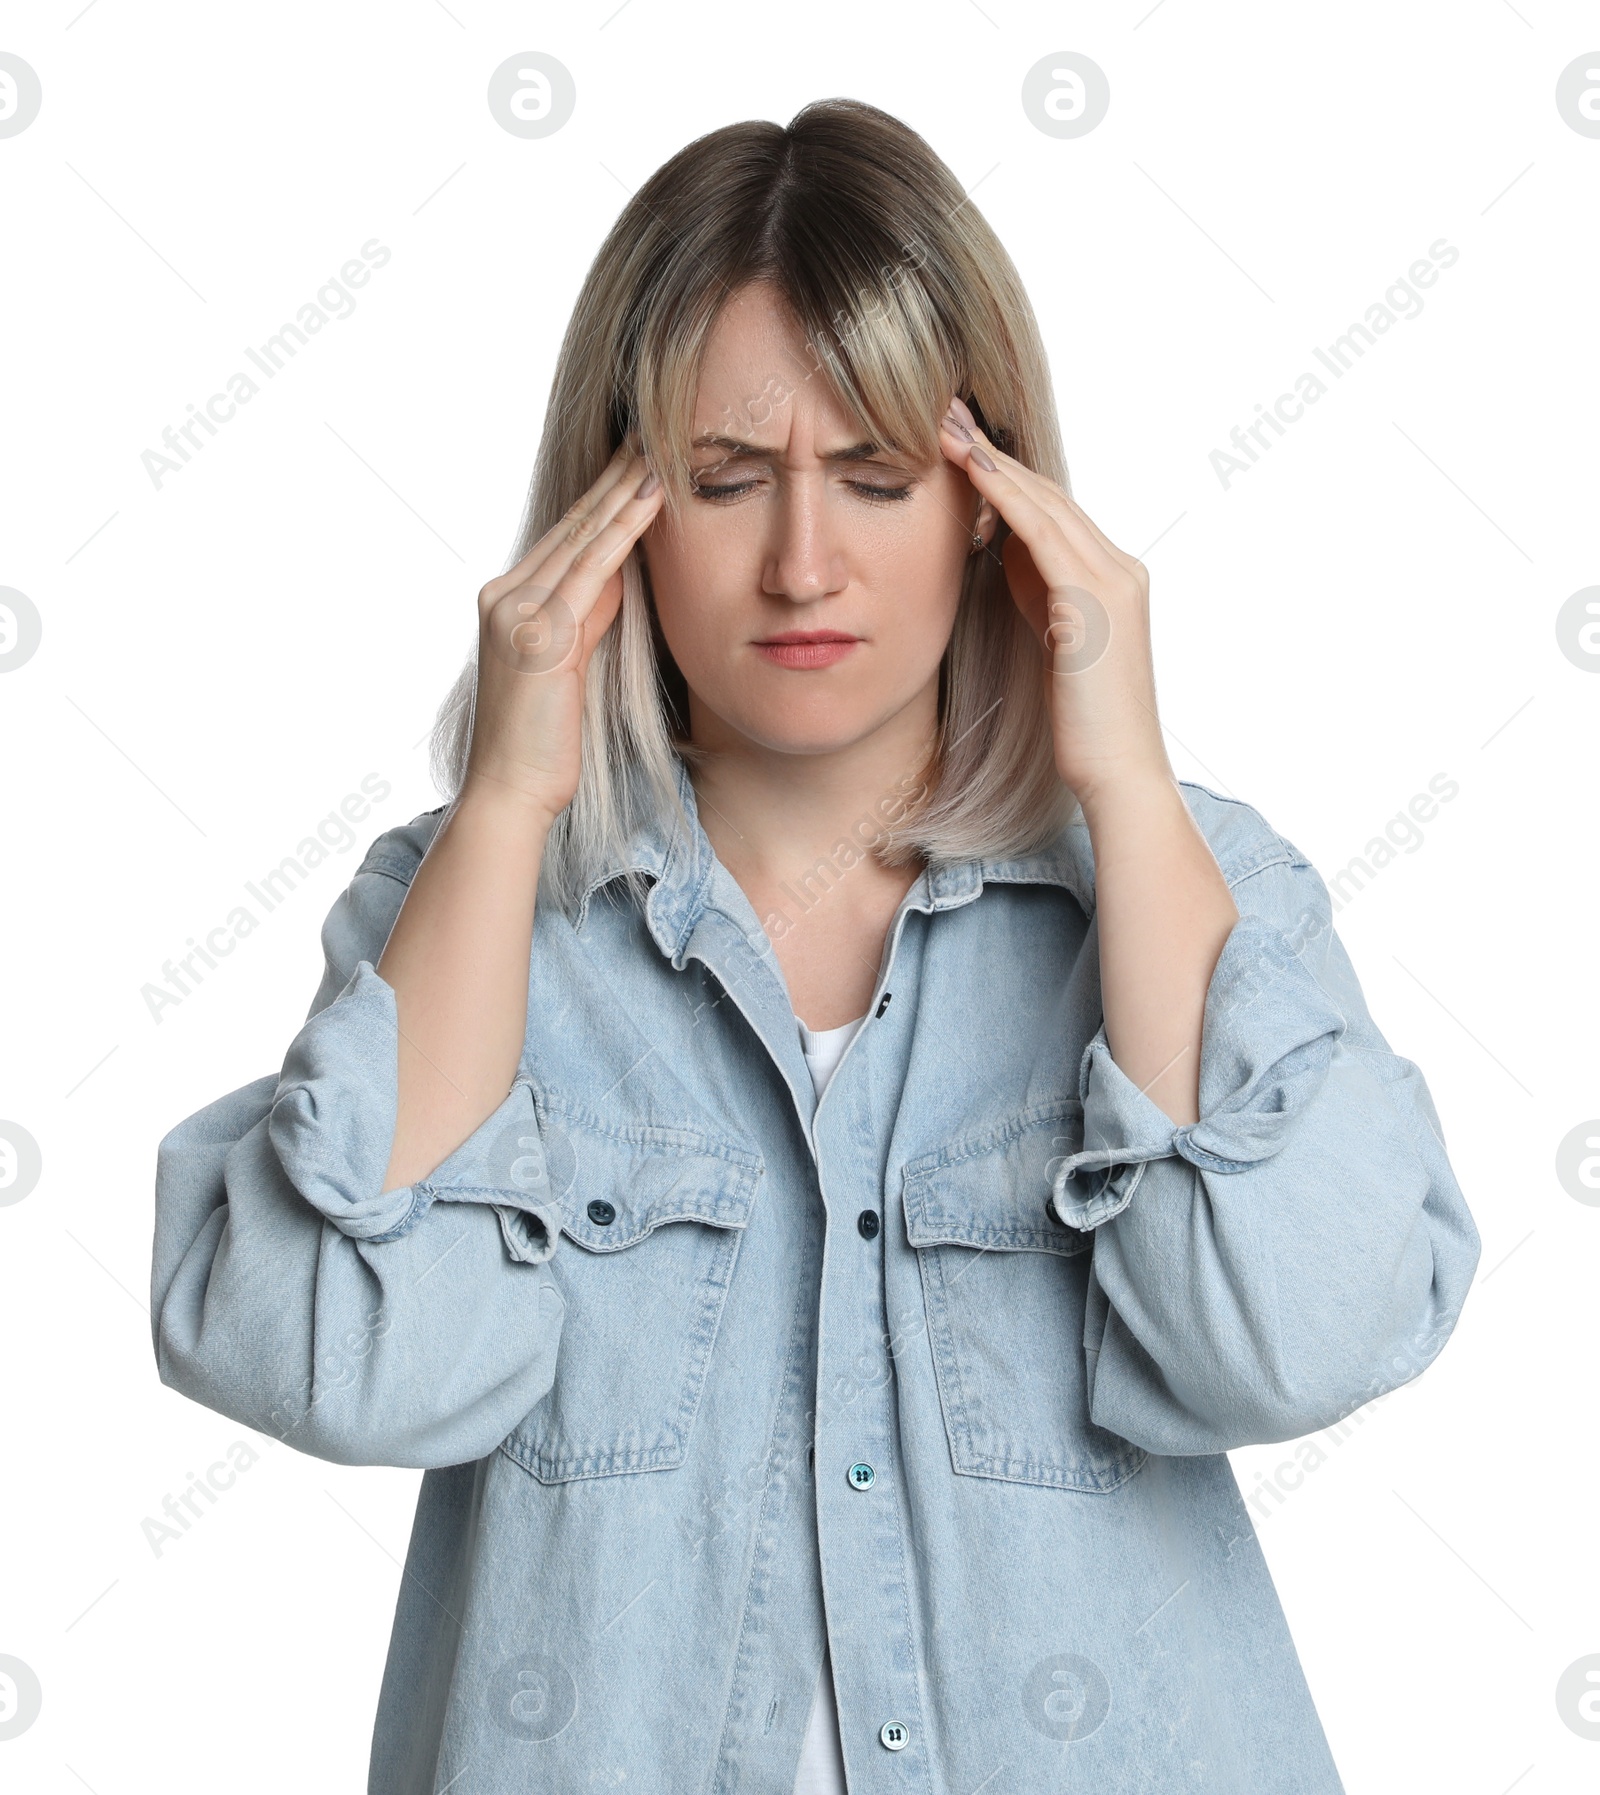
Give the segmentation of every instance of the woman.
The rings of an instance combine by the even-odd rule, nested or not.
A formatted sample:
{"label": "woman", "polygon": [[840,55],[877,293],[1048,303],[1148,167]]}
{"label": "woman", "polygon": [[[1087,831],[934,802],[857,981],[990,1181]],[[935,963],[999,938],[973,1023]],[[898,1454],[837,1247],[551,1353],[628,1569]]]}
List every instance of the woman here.
{"label": "woman", "polygon": [[328,1460],[426,1468],[375,1729],[371,1790],[871,1790],[1334,1791],[1341,1788],[1226,1451],[1311,1433],[1422,1371],[1456,1322],[1479,1250],[1420,1072],[1392,1053],[1368,1014],[1316,871],[1250,807],[1174,778],[1155,712],[1145,572],[1069,498],[1038,329],[1010,260],[923,139],[875,108],[837,101],[711,133],[672,158],[625,207],[585,282],[562,350],[517,563],[479,594],[479,651],[441,713],[440,765],[451,802],[378,839],[325,924],[326,976],[282,1069],[209,1106],[166,1137],[159,1167],[153,1310],[161,1378],[200,1402]]}

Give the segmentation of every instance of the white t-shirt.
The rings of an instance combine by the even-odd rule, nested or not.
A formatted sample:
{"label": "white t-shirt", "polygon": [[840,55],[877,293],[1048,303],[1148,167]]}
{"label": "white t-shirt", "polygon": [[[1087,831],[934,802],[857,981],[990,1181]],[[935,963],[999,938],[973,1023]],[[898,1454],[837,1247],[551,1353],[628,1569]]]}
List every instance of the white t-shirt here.
{"label": "white t-shirt", "polygon": [[[847,1795],[829,1653],[826,1648],[800,1758],[793,1795]],[[803,1051],[819,1099],[850,1042],[866,1017],[830,1030],[814,1031],[799,1023]]]}

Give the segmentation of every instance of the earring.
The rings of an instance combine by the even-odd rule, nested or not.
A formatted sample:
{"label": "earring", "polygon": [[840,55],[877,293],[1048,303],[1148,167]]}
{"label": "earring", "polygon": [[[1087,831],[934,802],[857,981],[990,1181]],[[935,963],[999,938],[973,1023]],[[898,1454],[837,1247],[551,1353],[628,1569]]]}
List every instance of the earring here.
{"label": "earring", "polygon": [[972,552],[978,552],[984,547],[983,538],[981,532],[975,530],[972,536]]}

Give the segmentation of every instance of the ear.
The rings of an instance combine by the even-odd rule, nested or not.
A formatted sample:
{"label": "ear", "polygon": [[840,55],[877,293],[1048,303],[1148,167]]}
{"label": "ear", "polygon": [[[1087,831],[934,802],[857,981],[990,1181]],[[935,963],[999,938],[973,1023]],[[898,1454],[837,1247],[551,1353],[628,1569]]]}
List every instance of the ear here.
{"label": "ear", "polygon": [[997,509],[986,499],[982,499],[974,524],[975,531],[982,535],[986,546],[991,543],[998,519]]}

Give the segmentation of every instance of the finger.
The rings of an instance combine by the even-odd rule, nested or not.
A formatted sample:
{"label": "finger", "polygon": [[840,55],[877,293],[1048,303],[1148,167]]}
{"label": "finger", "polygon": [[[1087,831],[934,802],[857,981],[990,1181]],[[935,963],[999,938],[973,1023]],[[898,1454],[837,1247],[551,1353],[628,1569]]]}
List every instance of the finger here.
{"label": "finger", "polygon": [[645,464],[633,444],[626,441],[605,465],[599,477],[557,520],[514,566],[485,584],[485,597],[491,603],[527,580],[577,527],[615,495],[619,504],[645,476]]}
{"label": "finger", "polygon": [[[1058,485],[1011,457],[1004,455],[1004,460],[1040,485],[1054,506],[1062,508],[1066,517],[1078,522],[1111,563],[1127,568],[1137,565],[1136,559],[1124,551],[1107,536],[1078,502]],[[990,452],[998,459],[1005,454],[996,448]]]}
{"label": "finger", "polygon": [[612,479],[590,503],[577,503],[544,539],[544,553],[535,560],[521,583],[549,592],[561,583],[573,563],[637,498],[637,493],[651,472],[641,457],[625,462],[619,479]]}
{"label": "finger", "polygon": [[[982,446],[990,457],[1041,510],[1053,517],[1089,567],[1102,562],[1108,568],[1129,562],[1058,485],[995,446],[975,423],[968,424],[958,415],[950,413],[940,422],[947,455],[965,467],[985,496],[992,497],[977,478],[984,470],[971,459],[971,449]],[[1017,524],[1008,516],[1006,521],[1015,529]]]}
{"label": "finger", "polygon": [[1070,584],[1091,585],[1095,577],[1095,565],[1101,558],[1096,544],[1037,497],[1037,487],[1025,486],[1017,476],[1021,466],[993,452],[994,467],[987,469],[971,458],[971,449],[980,445],[977,437],[972,444],[961,444],[968,453],[960,460],[974,486],[994,507],[1028,551],[1042,577],[1052,589]]}
{"label": "finger", "polygon": [[530,601],[557,597],[580,625],[590,616],[608,583],[660,509],[665,489],[658,482],[652,491],[641,497],[636,492],[620,503],[614,515],[587,541],[574,545],[560,574],[551,582],[548,572],[557,556],[546,562],[527,586]]}
{"label": "finger", "polygon": [[527,578],[570,538],[574,531],[581,533],[588,521],[614,501],[619,504],[643,477],[645,470],[642,455],[631,442],[623,442],[595,481],[580,495],[539,539],[506,578]]}
{"label": "finger", "polygon": [[[990,472],[1003,467],[1020,489],[1031,491],[1038,502],[1043,502],[1042,495],[1036,490],[1040,483],[1039,477],[1018,460],[1002,452],[977,425],[963,406],[963,416],[955,412],[955,401],[940,422],[941,444],[948,458],[975,476],[980,471]],[[981,456],[986,454],[993,466],[985,470]]]}
{"label": "finger", "polygon": [[538,583],[545,577],[542,572],[497,599],[480,614],[489,644],[520,673],[548,674],[572,669],[582,678],[596,644],[615,620],[624,596],[623,564],[643,529],[652,521],[663,495],[659,487],[642,498],[636,496],[609,526],[581,549],[555,587]]}

